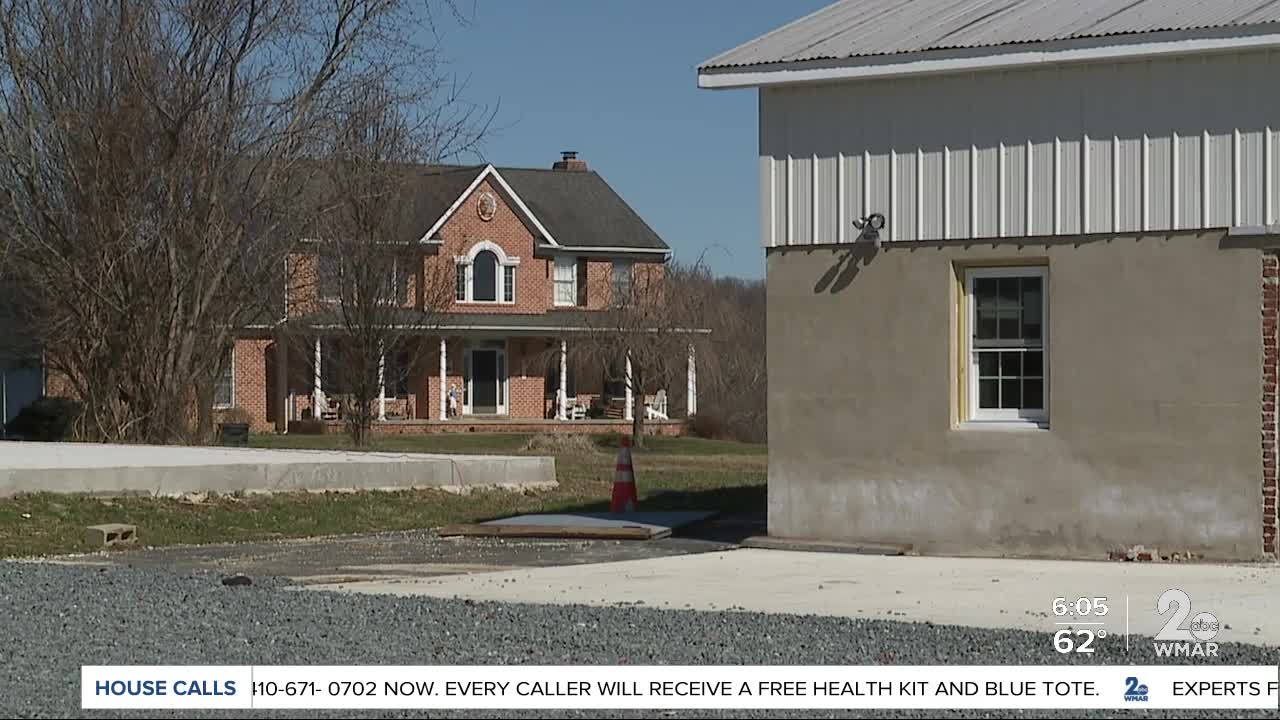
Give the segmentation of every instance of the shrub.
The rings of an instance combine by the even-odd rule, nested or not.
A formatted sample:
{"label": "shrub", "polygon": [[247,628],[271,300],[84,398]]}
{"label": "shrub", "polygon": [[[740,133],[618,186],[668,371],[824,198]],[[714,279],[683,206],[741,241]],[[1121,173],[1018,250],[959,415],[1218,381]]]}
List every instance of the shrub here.
{"label": "shrub", "polygon": [[6,432],[33,441],[56,442],[65,440],[71,434],[74,423],[79,416],[82,408],[80,402],[64,397],[41,397],[22,409],[14,419],[4,426]]}
{"label": "shrub", "polygon": [[708,439],[721,439],[725,437],[725,423],[723,418],[717,411],[701,411],[690,420],[690,432],[696,437]]}
{"label": "shrub", "polygon": [[221,422],[224,424],[239,424],[252,425],[254,418],[253,414],[244,408],[236,406],[229,409],[223,413]]}

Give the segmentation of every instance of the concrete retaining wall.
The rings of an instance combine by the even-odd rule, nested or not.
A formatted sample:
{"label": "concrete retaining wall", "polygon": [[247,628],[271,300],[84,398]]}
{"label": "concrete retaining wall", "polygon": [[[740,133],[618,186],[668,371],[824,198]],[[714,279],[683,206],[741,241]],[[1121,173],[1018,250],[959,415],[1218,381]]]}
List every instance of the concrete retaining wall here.
{"label": "concrete retaining wall", "polygon": [[140,494],[175,496],[190,492],[249,493],[338,490],[391,490],[433,488],[462,491],[487,487],[530,488],[556,485],[554,457],[467,455],[439,455],[406,453],[103,445],[68,443],[0,443],[0,497],[33,492],[74,493],[101,495]]}

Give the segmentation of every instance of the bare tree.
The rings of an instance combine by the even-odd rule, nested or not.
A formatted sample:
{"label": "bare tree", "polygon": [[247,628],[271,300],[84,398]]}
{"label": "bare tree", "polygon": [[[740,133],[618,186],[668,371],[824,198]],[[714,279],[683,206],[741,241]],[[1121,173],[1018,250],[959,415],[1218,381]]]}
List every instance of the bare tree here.
{"label": "bare tree", "polygon": [[8,226],[10,245],[6,262],[45,346],[51,375],[84,403],[85,436],[118,441],[170,442],[208,433],[212,386],[236,329],[253,319],[281,317],[284,262],[315,218],[306,216],[315,206],[305,196],[326,129],[352,87],[367,81],[370,68],[416,66],[417,78],[440,79],[435,52],[412,41],[420,19],[440,3],[382,0],[0,0],[0,215]]}
{"label": "bare tree", "polygon": [[698,394],[699,419],[694,432],[705,432],[750,442],[765,442],[767,434],[766,294],[763,280],[750,280],[734,277],[713,277],[708,272],[682,275],[673,291],[701,296],[705,326],[712,331],[706,342],[709,351],[698,356]]}
{"label": "bare tree", "polygon": [[633,442],[637,448],[644,445],[645,396],[684,382],[691,348],[706,347],[705,314],[707,297],[702,294],[676,291],[691,283],[692,278],[706,275],[707,271],[700,261],[692,266],[670,263],[664,267],[637,264],[629,288],[624,285],[610,288],[610,305],[602,310],[585,313],[587,330],[573,345],[575,355],[606,368],[612,382],[621,382],[630,392]]}
{"label": "bare tree", "polygon": [[[412,368],[423,360],[424,337],[438,326],[438,319],[453,299],[453,274],[443,272],[444,265],[424,262],[416,180],[425,171],[418,163],[468,150],[483,137],[488,118],[463,113],[451,119],[449,127],[440,126],[437,114],[425,119],[412,116],[416,98],[398,96],[393,88],[373,80],[352,91],[336,114],[323,161],[322,206],[317,214],[316,257],[322,271],[314,274],[317,294],[333,299],[321,314],[329,352],[321,367],[332,391],[355,447],[367,446],[379,399],[387,389],[405,383]],[[307,337],[316,323],[303,321],[293,334]]]}

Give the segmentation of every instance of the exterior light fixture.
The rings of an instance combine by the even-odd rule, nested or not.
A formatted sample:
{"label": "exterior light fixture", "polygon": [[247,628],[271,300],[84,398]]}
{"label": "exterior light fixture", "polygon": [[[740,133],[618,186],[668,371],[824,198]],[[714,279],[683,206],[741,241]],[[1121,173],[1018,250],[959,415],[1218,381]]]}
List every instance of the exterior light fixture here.
{"label": "exterior light fixture", "polygon": [[861,240],[875,243],[876,247],[881,245],[880,232],[885,226],[886,222],[885,215],[878,213],[874,213],[870,215],[859,219],[852,220],[854,227],[861,231],[860,236]]}

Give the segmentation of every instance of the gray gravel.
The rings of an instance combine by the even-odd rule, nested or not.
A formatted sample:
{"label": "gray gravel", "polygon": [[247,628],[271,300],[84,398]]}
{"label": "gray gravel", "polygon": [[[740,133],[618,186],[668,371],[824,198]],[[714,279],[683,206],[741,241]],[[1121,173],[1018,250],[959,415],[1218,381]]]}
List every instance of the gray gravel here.
{"label": "gray gravel", "polygon": [[[666,611],[634,607],[598,608],[469,603],[458,600],[356,596],[284,590],[284,581],[256,578],[250,587],[224,587],[215,574],[177,574],[155,568],[85,568],[0,561],[0,634],[6,654],[0,664],[0,710],[19,717],[113,716],[79,709],[79,667],[84,664],[856,664],[888,663],[906,665],[1066,663],[1074,659],[1052,651],[1050,634],[861,620],[719,612]],[[1098,643],[1098,653],[1088,662],[1155,664],[1148,647],[1136,642],[1130,656],[1118,640]],[[1222,645],[1222,658],[1232,664],[1276,664],[1277,649],[1242,645]],[[612,717],[690,717],[745,716],[750,712],[609,712]],[[784,717],[924,717],[929,712],[811,713],[780,713]],[[510,711],[465,714],[482,717],[530,717],[533,713]],[[1001,713],[943,713],[949,717],[1000,717]],[[264,717],[304,716],[311,713],[259,712]],[[594,712],[555,712],[558,717],[590,717]],[[381,712],[380,717],[414,717],[423,713]],[[1020,712],[1017,717],[1052,716],[1048,713]],[[1254,717],[1278,717],[1280,713],[1267,712]]]}

